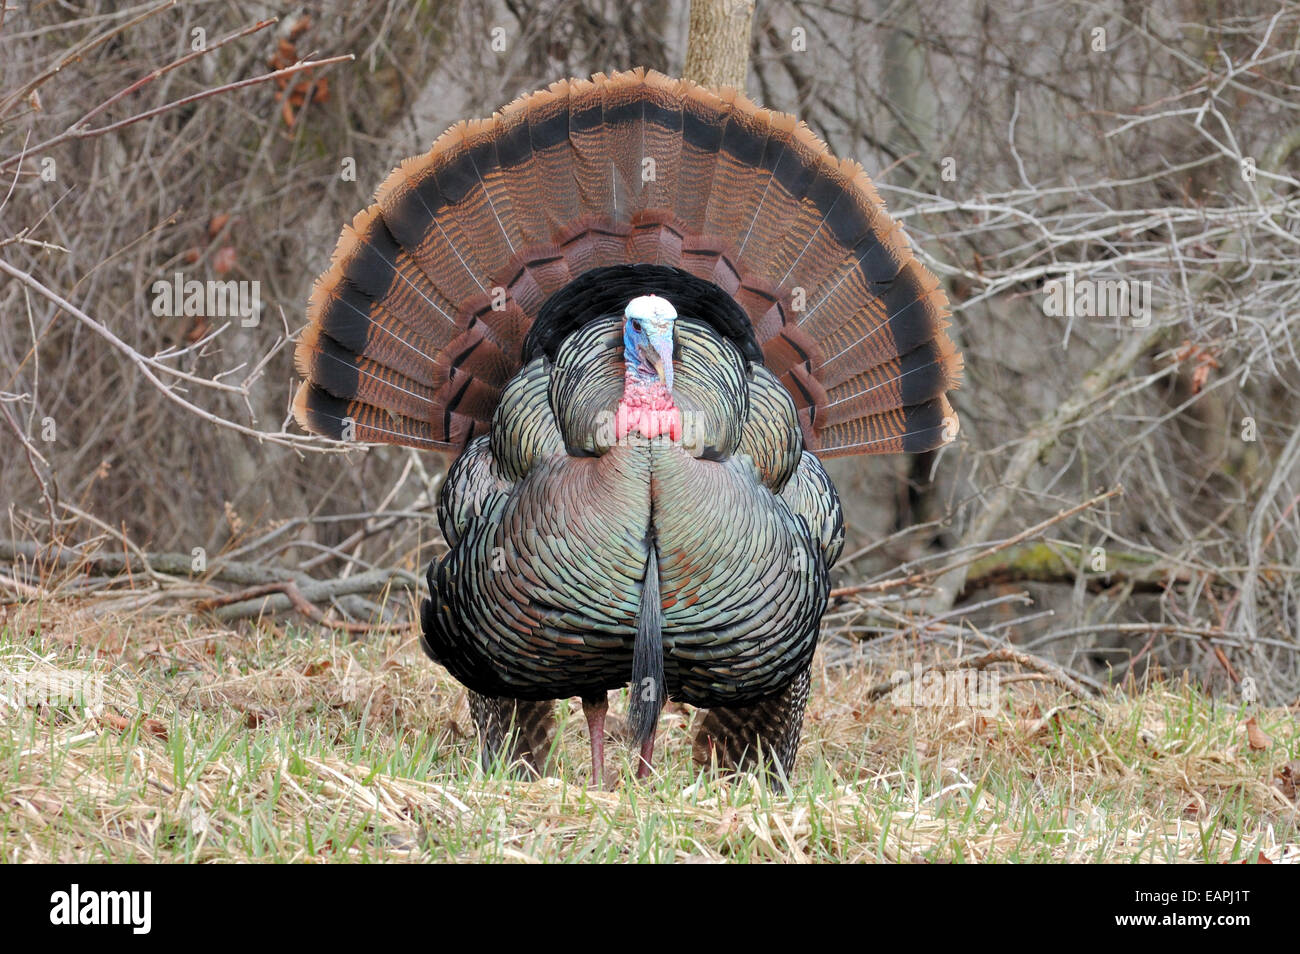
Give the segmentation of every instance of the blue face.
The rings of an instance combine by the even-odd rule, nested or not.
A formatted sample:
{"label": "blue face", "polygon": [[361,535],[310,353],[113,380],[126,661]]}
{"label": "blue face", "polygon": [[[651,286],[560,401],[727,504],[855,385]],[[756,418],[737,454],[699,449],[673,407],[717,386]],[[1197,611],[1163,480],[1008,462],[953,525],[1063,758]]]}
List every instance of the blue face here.
{"label": "blue face", "polygon": [[631,301],[625,311],[624,336],[624,356],[627,366],[638,379],[647,383],[658,378],[671,392],[673,382],[673,326],[677,314],[668,302],[655,296],[642,296]]}

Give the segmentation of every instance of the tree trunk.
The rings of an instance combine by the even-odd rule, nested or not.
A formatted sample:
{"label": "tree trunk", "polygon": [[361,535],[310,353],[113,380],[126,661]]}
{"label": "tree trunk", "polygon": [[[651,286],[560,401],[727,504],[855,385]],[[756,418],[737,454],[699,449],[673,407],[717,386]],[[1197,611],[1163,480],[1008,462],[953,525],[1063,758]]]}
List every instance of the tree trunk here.
{"label": "tree trunk", "polygon": [[687,54],[683,77],[706,87],[731,86],[743,91],[747,75],[754,0],[691,0]]}

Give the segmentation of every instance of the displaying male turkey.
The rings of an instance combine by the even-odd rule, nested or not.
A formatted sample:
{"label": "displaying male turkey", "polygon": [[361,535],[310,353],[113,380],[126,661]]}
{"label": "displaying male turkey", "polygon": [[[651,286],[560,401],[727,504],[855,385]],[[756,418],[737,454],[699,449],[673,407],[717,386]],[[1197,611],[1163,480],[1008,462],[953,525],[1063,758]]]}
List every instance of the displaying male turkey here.
{"label": "displaying male turkey", "polygon": [[580,696],[590,727],[594,781],[603,780],[606,693],[630,684],[630,723],[642,747],[638,775],[648,773],[659,713],[665,698],[703,707],[695,753],[728,766],[794,765],[830,568],[843,546],[841,503],[818,457],[929,450],[953,438],[957,422],[944,393],[957,383],[961,362],[944,330],[946,299],[856,163],[836,160],[805,126],[727,89],[715,92],[647,70],[559,82],[516,101],[489,120],[458,123],[423,156],[402,162],[344,233],[313,293],[296,360],[304,379],[294,409],[303,427],[331,437],[457,452],[440,495],[439,517],[450,552],[428,569],[430,596],[422,608],[423,648],[468,688],[485,760],[503,757],[541,767],[553,742],[553,700]]}

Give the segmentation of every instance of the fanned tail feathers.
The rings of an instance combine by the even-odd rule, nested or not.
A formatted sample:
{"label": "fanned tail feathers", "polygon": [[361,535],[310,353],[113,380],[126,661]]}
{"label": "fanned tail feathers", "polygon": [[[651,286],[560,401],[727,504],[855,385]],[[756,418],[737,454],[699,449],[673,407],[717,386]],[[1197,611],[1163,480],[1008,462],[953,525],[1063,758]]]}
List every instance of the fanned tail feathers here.
{"label": "fanned tail feathers", "polygon": [[487,429],[504,386],[524,362],[527,335],[547,298],[591,268],[638,263],[672,266],[718,285],[738,302],[751,324],[765,362],[794,398],[808,446],[820,455],[928,450],[953,438],[957,421],[944,393],[958,384],[962,361],[945,332],[947,299],[936,278],[918,262],[860,166],[834,158],[808,128],[790,116],[758,107],[734,89],[710,90],[641,69],[558,82],[511,104],[488,120],[458,123],[441,136],[426,155],[406,160],[383,182],[372,205],[343,230],[329,268],[316,283],[295,359],[305,380],[293,405],[301,426],[332,437],[456,450]]}

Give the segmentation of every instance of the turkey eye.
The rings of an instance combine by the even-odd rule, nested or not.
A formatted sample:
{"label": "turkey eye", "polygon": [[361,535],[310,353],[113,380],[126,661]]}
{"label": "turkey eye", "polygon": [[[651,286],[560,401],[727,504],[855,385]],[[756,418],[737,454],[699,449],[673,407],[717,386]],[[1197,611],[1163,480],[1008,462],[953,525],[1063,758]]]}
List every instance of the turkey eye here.
{"label": "turkey eye", "polygon": [[641,321],[635,319],[632,323],[633,330],[637,333],[641,333],[642,329]]}

